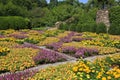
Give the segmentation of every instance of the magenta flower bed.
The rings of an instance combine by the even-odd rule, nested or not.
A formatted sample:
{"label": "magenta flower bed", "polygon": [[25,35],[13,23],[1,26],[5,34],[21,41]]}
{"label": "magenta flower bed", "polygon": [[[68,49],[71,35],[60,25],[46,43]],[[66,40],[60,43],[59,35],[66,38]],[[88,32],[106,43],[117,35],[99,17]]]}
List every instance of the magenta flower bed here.
{"label": "magenta flower bed", "polygon": [[62,47],[64,48],[60,49],[61,52],[67,54],[72,55],[70,56],[75,56],[77,58],[82,57],[86,57],[96,55],[100,52],[96,49],[83,48],[79,48],[77,49],[73,47]]}
{"label": "magenta flower bed", "polygon": [[61,45],[64,43],[60,42],[55,42],[57,43],[53,43],[46,45],[46,47],[53,50],[58,51],[59,48],[63,46]]}
{"label": "magenta flower bed", "polygon": [[76,35],[75,34],[75,32],[72,32],[70,33],[66,36],[60,39],[60,42],[69,43],[67,42],[72,42],[72,36]]}
{"label": "magenta flower bed", "polygon": [[30,48],[37,49],[41,49],[39,47],[35,45],[30,43],[24,42],[25,43],[21,45],[17,45],[13,48]]}
{"label": "magenta flower bed", "polygon": [[92,40],[92,38],[83,38],[79,37],[81,38],[72,38],[72,41],[77,41],[78,42],[86,40]]}
{"label": "magenta flower bed", "polygon": [[62,50],[59,50],[63,53],[70,54],[75,54],[77,50],[76,48],[69,46],[71,47],[64,47],[60,49]]}
{"label": "magenta flower bed", "polygon": [[86,57],[96,55],[98,54],[98,50],[97,49],[93,49],[83,48],[79,48],[76,52],[74,56],[78,58],[81,57]]}
{"label": "magenta flower bed", "polygon": [[20,72],[16,73],[12,73],[3,75],[0,76],[0,80],[26,80],[30,77],[34,76],[36,72],[37,74],[37,71],[36,71],[27,70],[25,71]]}
{"label": "magenta flower bed", "polygon": [[0,35],[0,38],[5,38],[5,36],[4,35]]}
{"label": "magenta flower bed", "polygon": [[23,39],[29,37],[24,34],[10,34],[9,37],[13,37],[19,39]]}
{"label": "magenta flower bed", "polygon": [[45,49],[42,49],[34,58],[33,56],[33,60],[34,60],[36,64],[40,64],[53,63],[66,60],[67,59],[63,58],[65,57],[59,54],[58,53],[58,52],[53,51]]}

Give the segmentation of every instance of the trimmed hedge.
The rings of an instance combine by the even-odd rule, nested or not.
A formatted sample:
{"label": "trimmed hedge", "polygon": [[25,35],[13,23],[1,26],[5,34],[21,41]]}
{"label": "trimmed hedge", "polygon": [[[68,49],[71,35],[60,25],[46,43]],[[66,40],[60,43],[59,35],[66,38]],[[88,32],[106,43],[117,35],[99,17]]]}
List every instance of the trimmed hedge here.
{"label": "trimmed hedge", "polygon": [[102,33],[106,33],[106,27],[104,23],[99,23],[97,24],[94,22],[90,23],[86,23],[82,24],[78,23],[77,25],[73,24],[70,25],[65,23],[60,25],[59,29],[66,30],[74,31],[81,32],[91,32]]}
{"label": "trimmed hedge", "polygon": [[110,21],[111,25],[109,31],[110,34],[113,34],[120,35],[120,6],[114,6],[116,7],[112,7],[110,10],[110,15],[109,13],[110,19]]}
{"label": "trimmed hedge", "polygon": [[28,28],[29,26],[27,28],[28,23],[29,23],[29,19],[17,16],[9,16],[5,17],[0,17],[0,30],[13,29],[17,30],[22,29],[24,29]]}

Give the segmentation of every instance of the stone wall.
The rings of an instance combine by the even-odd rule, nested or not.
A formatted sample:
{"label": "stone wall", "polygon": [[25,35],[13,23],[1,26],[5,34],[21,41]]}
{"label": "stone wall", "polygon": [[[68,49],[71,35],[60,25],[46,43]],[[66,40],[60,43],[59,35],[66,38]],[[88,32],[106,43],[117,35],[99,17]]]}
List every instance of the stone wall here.
{"label": "stone wall", "polygon": [[99,10],[97,11],[96,20],[97,23],[103,22],[107,27],[107,32],[110,26],[109,17],[109,11],[106,9],[103,10]]}

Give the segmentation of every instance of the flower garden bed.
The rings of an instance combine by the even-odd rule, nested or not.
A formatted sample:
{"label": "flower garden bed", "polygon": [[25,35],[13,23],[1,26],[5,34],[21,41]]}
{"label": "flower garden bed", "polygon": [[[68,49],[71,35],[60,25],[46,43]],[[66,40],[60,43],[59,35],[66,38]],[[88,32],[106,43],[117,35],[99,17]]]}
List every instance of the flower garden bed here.
{"label": "flower garden bed", "polygon": [[[113,56],[109,58],[103,59],[103,60],[107,62],[105,63],[100,60],[96,61],[98,62],[91,63],[87,61],[82,60],[76,65],[70,65],[72,64],[66,65],[62,65],[58,67],[49,68],[48,70],[46,69],[45,71],[43,70],[37,73],[33,71],[29,71],[18,74],[13,72],[20,71],[42,64],[54,63],[58,62],[67,61],[67,57],[63,55],[62,54],[62,53],[66,55],[78,58],[85,58],[90,56],[99,55],[103,55],[112,54],[120,52],[120,40],[119,36],[115,36],[106,34],[99,34],[86,32],[80,33],[70,31],[52,30],[38,31],[40,30],[22,30],[18,31],[10,30],[1,30],[0,33],[0,74],[7,72],[12,72],[12,74],[0,77],[0,79],[6,80],[8,78],[12,80],[13,76],[13,80],[19,77],[18,80],[21,80],[23,77],[23,80],[28,78],[29,77],[33,77],[29,79],[31,80],[50,79],[58,80],[59,79],[70,79],[68,80],[75,79],[73,80],[81,79],[86,80],[90,79],[95,80],[104,79],[109,80],[111,77],[111,80],[117,78],[115,79],[119,79],[119,61],[119,57],[116,58]],[[49,49],[40,49],[39,45],[40,46],[44,46]],[[63,75],[62,70],[66,71],[65,75]],[[101,71],[101,73],[97,73],[93,71],[97,71],[97,72]],[[112,65],[118,66],[118,67],[110,66]],[[84,66],[86,70],[82,69]],[[112,68],[111,72],[109,72],[111,68]],[[116,77],[114,72],[116,72]],[[94,74],[93,78],[91,76]],[[43,75],[41,73],[42,71]],[[52,50],[47,50],[50,49]],[[78,65],[81,64],[83,65]],[[95,79],[94,78],[98,77]]]}
{"label": "flower garden bed", "polygon": [[45,69],[40,70],[39,72],[29,79],[30,80],[39,80],[43,79],[48,80],[46,79],[50,80],[52,79],[55,80],[60,80],[58,79],[63,80],[90,80],[88,79],[97,80],[119,80],[120,78],[120,67],[117,63],[116,66],[112,66],[113,64],[117,62],[118,64],[120,61],[119,62],[120,56],[120,54],[115,55],[113,54],[108,57],[99,58],[95,60],[92,62],[87,61],[82,59],[80,60],[76,63],[69,63],[62,65],[60,65],[56,67],[52,67]]}

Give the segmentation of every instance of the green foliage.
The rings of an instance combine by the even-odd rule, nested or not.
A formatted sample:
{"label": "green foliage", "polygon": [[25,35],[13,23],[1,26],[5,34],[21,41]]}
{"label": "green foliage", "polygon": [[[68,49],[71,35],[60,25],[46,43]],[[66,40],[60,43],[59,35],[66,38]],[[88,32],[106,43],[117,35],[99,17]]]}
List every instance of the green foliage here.
{"label": "green foliage", "polygon": [[0,4],[0,16],[23,16],[24,17],[28,15],[26,8],[15,5],[11,2],[7,3],[6,5]]}
{"label": "green foliage", "polygon": [[14,16],[8,16],[6,17],[0,17],[0,29],[4,29],[2,30],[7,29],[16,29],[17,30],[22,29],[26,29],[27,27],[28,21],[29,20],[22,17]]}
{"label": "green foliage", "polygon": [[53,8],[52,11],[52,13],[58,21],[63,21],[71,17],[72,16],[72,12],[73,8],[71,5],[63,5],[65,4],[58,6]]}
{"label": "green foliage", "polygon": [[62,23],[59,28],[59,29],[64,30],[69,30],[69,26],[65,23]]}
{"label": "green foliage", "polygon": [[45,0],[40,0],[40,7],[46,7],[47,5],[47,1]]}
{"label": "green foliage", "polygon": [[87,32],[85,31],[90,32],[95,32],[96,30],[96,23],[95,22],[93,23],[85,23],[80,26],[82,26],[81,29],[82,32]]}
{"label": "green foliage", "polygon": [[95,21],[96,15],[96,13],[97,9],[95,8],[91,9],[90,12],[87,12],[79,7],[75,8],[71,14],[73,14],[73,16],[74,20],[71,22],[66,23],[61,25],[60,28],[60,29],[69,30],[80,32],[86,32],[84,31],[92,32],[96,32],[96,26],[97,26]]}
{"label": "green foliage", "polygon": [[47,29],[46,27],[40,27],[38,28],[32,28],[32,30],[42,30],[43,31]]}
{"label": "green foliage", "polygon": [[27,38],[23,41],[30,43],[36,44],[40,42],[39,41],[32,39]]}
{"label": "green foliage", "polygon": [[114,5],[115,5],[115,0],[88,0],[87,6],[90,10],[90,8],[94,8],[105,9],[106,7],[109,8]]}
{"label": "green foliage", "polygon": [[96,33],[106,33],[106,25],[103,23],[98,23],[96,29]]}
{"label": "green foliage", "polygon": [[57,6],[58,2],[57,0],[50,0],[50,5],[48,6],[52,8],[56,6]]}
{"label": "green foliage", "polygon": [[3,4],[0,3],[0,16],[4,15],[4,8]]}
{"label": "green foliage", "polygon": [[111,25],[109,31],[110,34],[113,34],[120,35],[120,6],[117,6],[110,9],[110,21]]}

